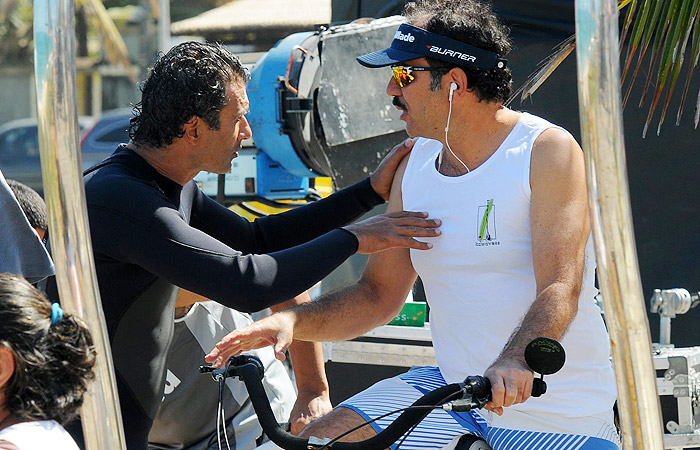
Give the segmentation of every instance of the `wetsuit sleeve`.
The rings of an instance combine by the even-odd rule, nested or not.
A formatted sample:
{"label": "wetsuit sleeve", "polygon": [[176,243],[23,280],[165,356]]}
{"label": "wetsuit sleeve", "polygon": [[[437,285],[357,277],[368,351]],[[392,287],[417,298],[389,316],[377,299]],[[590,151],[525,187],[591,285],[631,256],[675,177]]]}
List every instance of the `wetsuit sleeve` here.
{"label": "wetsuit sleeve", "polygon": [[[122,210],[97,205],[90,207],[90,223],[94,241],[102,243],[101,252],[95,257],[134,264],[174,284],[241,311],[248,312],[257,311],[295,296],[317,283],[357,250],[358,242],[354,235],[338,228],[298,246],[267,254],[244,254],[186,223],[176,209],[165,207],[150,209],[133,208],[127,217]],[[232,233],[243,230],[240,226],[233,226]]]}
{"label": "wetsuit sleeve", "polygon": [[299,245],[318,237],[338,227],[345,225],[384,201],[373,189],[368,178],[324,199],[283,213],[260,218],[251,223],[219,205],[213,200],[199,192],[194,205],[191,225],[244,253],[269,253]]}

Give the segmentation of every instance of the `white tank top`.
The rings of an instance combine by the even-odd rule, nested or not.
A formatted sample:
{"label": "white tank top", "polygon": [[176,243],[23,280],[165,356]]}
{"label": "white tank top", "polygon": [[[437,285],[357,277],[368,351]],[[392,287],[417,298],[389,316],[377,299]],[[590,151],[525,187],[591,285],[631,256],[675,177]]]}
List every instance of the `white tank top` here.
{"label": "white tank top", "polygon": [[[462,381],[468,375],[483,374],[499,354],[535,299],[536,287],[533,265],[530,219],[530,160],[532,145],[541,132],[555,126],[542,119],[523,112],[515,127],[494,154],[478,168],[463,176],[449,177],[438,173],[435,162],[442,147],[441,142],[422,138],[417,141],[411,153],[402,184],[403,207],[407,210],[428,212],[430,216],[442,220],[441,237],[424,239],[435,246],[429,251],[411,251],[412,265],[423,281],[430,310],[429,318],[437,361],[447,383]],[[577,315],[561,340],[567,355],[566,365],[559,373],[545,377],[548,387],[548,394],[511,407],[523,411],[537,411],[579,416],[609,411],[616,397],[615,381],[610,360],[609,340],[599,310],[593,301],[597,291],[594,286],[595,261],[591,237],[586,246],[585,265]]]}
{"label": "white tank top", "polygon": [[7,441],[13,444],[20,450],[37,450],[41,449],[62,450],[79,450],[78,447],[70,436],[60,424],[52,420],[39,421],[22,422],[0,430],[0,441]]}

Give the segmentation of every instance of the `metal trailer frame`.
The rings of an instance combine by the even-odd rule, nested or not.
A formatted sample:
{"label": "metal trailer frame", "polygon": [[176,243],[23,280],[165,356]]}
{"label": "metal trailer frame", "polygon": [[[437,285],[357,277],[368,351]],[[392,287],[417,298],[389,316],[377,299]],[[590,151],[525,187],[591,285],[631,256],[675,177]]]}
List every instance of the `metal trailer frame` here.
{"label": "metal trailer frame", "polygon": [[35,71],[40,152],[44,189],[49,215],[49,231],[59,293],[64,310],[82,318],[90,328],[97,351],[97,358],[95,370],[96,380],[90,387],[81,410],[82,424],[87,449],[126,449],[111,352],[98,289],[88,225],[78,139],[74,23],[74,0],[35,0],[34,9]]}
{"label": "metal trailer frame", "polygon": [[[579,97],[592,223],[599,266],[599,279],[604,297],[616,371],[625,448],[663,449],[661,416],[651,356],[651,342],[642,293],[633,234],[626,172],[619,85],[617,1],[611,0],[576,0],[576,19]],[[50,233],[60,295],[67,310],[85,319],[90,326],[98,349],[97,382],[93,384],[82,411],[88,449],[125,448],[109,344],[100,303],[89,235],[78,147],[75,80],[74,0],[37,0],[34,5],[35,64],[42,170],[50,213]]]}

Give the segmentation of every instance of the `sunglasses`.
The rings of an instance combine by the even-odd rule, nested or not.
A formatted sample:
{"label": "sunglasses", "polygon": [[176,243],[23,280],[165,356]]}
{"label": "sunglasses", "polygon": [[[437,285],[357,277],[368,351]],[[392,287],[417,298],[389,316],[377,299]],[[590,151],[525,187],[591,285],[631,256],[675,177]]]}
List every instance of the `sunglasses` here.
{"label": "sunglasses", "polygon": [[398,66],[391,66],[393,74],[393,78],[399,87],[402,88],[408,85],[415,80],[415,75],[414,77],[413,72],[424,71],[431,71],[444,72],[449,71],[444,68],[421,67],[411,66]]}

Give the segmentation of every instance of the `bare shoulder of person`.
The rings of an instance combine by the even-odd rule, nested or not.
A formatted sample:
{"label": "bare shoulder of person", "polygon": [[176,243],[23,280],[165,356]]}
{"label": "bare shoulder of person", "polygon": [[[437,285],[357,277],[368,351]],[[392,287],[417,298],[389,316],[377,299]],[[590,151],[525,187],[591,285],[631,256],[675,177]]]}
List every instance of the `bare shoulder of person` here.
{"label": "bare shoulder of person", "polygon": [[557,185],[561,183],[570,184],[573,180],[585,180],[584,155],[579,145],[570,133],[560,128],[550,128],[542,132],[540,136],[536,139],[532,149],[530,182],[533,189],[538,182],[545,183],[542,187],[549,185]]}

